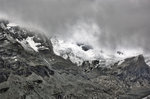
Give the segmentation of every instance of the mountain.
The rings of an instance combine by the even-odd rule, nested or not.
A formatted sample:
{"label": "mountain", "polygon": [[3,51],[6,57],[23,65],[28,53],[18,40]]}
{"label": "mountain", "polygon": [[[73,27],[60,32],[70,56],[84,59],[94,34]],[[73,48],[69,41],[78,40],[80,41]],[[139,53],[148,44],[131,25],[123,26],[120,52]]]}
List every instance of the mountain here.
{"label": "mountain", "polygon": [[99,61],[99,65],[101,66],[105,66],[109,67],[112,64],[118,61],[120,61],[115,56],[107,54],[103,51],[102,50],[98,50],[91,47],[93,46],[82,43],[78,43],[69,41],[66,41],[56,38],[57,37],[51,39],[51,40],[53,48],[55,54],[64,58],[64,59],[68,59],[72,62],[78,65],[79,66],[81,66],[85,61],[89,61],[89,63],[93,63],[91,62],[96,60]]}
{"label": "mountain", "polygon": [[[131,50],[123,49],[119,48],[119,50],[115,52],[111,52],[105,49],[102,50],[100,47],[99,49],[88,44],[82,43],[80,43],[76,41],[70,40],[66,40],[66,41],[61,39],[57,37],[52,37],[51,40],[54,52],[56,55],[60,56],[65,59],[69,59],[72,62],[80,66],[86,62],[89,62],[90,65],[94,65],[92,63],[95,61],[97,61],[97,64],[95,64],[95,67],[103,66],[104,67],[109,67],[115,63],[119,61],[120,61],[119,64],[127,58],[137,56],[144,53],[142,52],[144,51],[136,50]],[[150,60],[149,62],[150,58],[148,54],[145,58],[146,63],[149,64]],[[120,50],[122,51],[119,51]]]}
{"label": "mountain", "polygon": [[[72,62],[71,58],[67,58],[65,59],[61,56],[56,55],[56,51],[59,46],[54,46],[54,42],[46,35],[39,33],[14,25],[6,20],[1,20],[0,23],[0,84],[0,98],[5,99],[140,99],[150,95],[150,68],[145,62],[143,55],[140,55],[133,57],[128,58],[111,64],[109,67],[105,66],[99,66],[99,60],[94,60],[90,61],[86,60],[82,60],[82,63],[78,67],[76,63]],[[77,45],[82,49],[87,52],[93,48],[89,46],[82,46]],[[80,52],[77,47],[76,51]],[[76,55],[70,51],[72,54],[70,55]]]}

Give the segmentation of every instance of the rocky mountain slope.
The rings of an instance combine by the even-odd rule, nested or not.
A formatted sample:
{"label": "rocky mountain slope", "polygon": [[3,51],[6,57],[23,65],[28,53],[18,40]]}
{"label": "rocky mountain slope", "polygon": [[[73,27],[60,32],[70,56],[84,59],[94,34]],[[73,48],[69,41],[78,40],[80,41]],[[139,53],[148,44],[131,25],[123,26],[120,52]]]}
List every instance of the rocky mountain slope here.
{"label": "rocky mountain slope", "polygon": [[84,61],[80,67],[70,61],[69,59],[65,59],[59,56],[55,55],[51,41],[47,36],[27,30],[18,26],[11,26],[9,22],[5,20],[1,20],[0,23],[0,99],[140,99],[150,95],[150,68],[145,62],[143,55],[139,55],[134,57],[128,58],[121,62],[117,62],[109,67],[110,68],[99,66],[95,68],[99,61],[96,60],[92,62],[93,66],[89,65],[89,61]]}

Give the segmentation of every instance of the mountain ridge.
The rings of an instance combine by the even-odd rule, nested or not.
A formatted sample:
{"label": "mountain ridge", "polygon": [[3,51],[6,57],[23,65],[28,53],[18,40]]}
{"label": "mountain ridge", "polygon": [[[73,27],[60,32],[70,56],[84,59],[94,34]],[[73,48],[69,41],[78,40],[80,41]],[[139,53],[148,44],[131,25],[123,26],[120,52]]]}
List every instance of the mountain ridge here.
{"label": "mountain ridge", "polygon": [[[0,97],[3,97],[3,99],[64,99],[110,99],[114,98],[121,99],[125,98],[132,99],[139,99],[149,95],[150,93],[150,67],[146,64],[143,56],[141,55],[126,59],[122,63],[115,62],[110,68],[99,66],[95,69],[95,65],[99,64],[96,60],[92,62],[93,67],[87,62],[78,66],[74,63],[72,63],[69,59],[65,59],[55,54],[53,50],[53,46],[51,40],[44,35],[32,32],[18,26],[9,26],[8,28],[9,21],[0,21],[0,82]],[[36,51],[34,48],[35,46],[37,49]],[[32,44],[36,44],[33,47]]]}

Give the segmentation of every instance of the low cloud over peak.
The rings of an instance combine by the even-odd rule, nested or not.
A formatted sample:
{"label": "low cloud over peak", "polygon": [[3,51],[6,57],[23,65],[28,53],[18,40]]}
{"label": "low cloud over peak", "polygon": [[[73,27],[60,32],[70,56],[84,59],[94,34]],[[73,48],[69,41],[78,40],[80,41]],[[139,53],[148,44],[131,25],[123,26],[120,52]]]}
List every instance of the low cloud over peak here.
{"label": "low cloud over peak", "polygon": [[[0,13],[4,13],[15,20],[21,20],[23,24],[24,22],[27,24],[31,23],[31,24],[35,25],[35,27],[43,29],[48,35],[53,36],[58,35],[63,38],[65,39],[69,38],[70,39],[74,39],[74,35],[80,34],[79,38],[83,35],[87,37],[84,37],[89,39],[90,40],[84,39],[86,43],[87,42],[91,42],[95,44],[101,48],[106,48],[110,49],[115,50],[119,47],[130,48],[143,48],[144,52],[148,52],[150,48],[149,42],[150,44],[150,27],[149,29],[150,23],[150,1],[148,0],[41,0],[1,0],[0,3]],[[79,32],[81,31],[67,33],[77,24],[80,26],[78,23],[81,23],[81,25],[84,23],[88,23],[90,19],[90,22],[92,19],[93,24],[96,24],[99,29],[99,34],[92,34],[92,27],[89,23],[88,25],[91,26],[91,30],[84,30],[89,32],[85,33]],[[70,29],[67,29],[69,25]],[[83,22],[78,22],[81,20]]]}

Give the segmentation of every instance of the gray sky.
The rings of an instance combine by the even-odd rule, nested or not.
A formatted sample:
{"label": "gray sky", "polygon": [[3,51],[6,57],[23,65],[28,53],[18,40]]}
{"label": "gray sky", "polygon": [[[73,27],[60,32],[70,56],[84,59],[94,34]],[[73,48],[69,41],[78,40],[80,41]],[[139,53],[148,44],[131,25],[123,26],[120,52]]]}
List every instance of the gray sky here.
{"label": "gray sky", "polygon": [[[96,43],[98,43],[94,46],[105,47],[113,49],[114,49],[119,46],[124,47],[130,47],[132,48],[141,47],[148,51],[149,49],[150,51],[150,38],[149,40],[150,34],[150,0],[0,0],[0,13],[4,13],[8,15],[8,17],[12,20],[19,20],[23,22],[21,23],[26,23],[26,25],[31,24],[35,24],[35,28],[37,25],[37,28],[41,28],[46,31],[47,34],[52,35],[59,35],[63,37],[65,39],[72,37],[72,36],[71,32],[68,32],[68,26],[72,26],[81,20],[87,23],[92,20],[92,22],[93,22],[98,25],[101,30],[101,33],[97,34],[96,34],[95,38],[91,37],[89,37],[89,41],[91,41],[91,39],[97,39]],[[86,36],[84,35],[78,35],[81,36]],[[87,32],[87,36],[89,36],[88,34]],[[96,42],[91,42],[94,43]]]}

